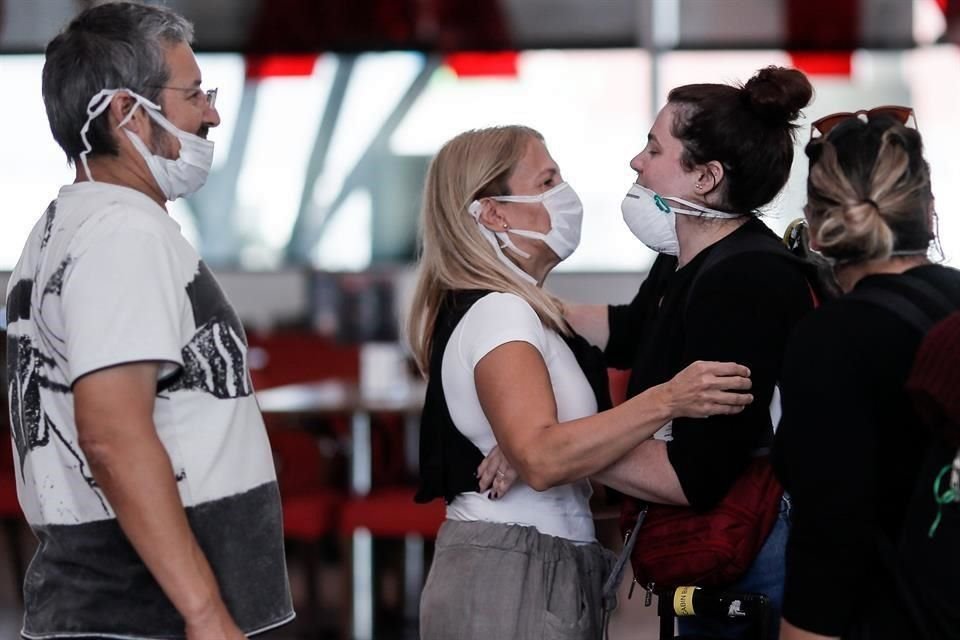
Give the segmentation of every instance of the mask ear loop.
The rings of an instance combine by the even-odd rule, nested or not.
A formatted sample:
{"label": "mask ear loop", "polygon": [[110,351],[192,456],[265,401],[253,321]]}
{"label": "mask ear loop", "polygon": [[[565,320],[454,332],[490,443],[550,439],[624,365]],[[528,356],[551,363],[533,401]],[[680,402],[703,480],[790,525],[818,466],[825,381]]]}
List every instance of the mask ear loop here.
{"label": "mask ear loop", "polygon": [[80,153],[80,159],[88,180],[91,182],[95,182],[89,169],[87,160],[87,156],[92,149],[87,136],[90,126],[93,120],[101,115],[109,106],[112,102],[112,98],[120,89],[104,89],[94,95],[88,103],[86,111],[88,117],[80,131],[80,136],[86,150]]}
{"label": "mask ear loop", "polygon": [[681,198],[675,197],[667,197],[666,200],[678,203],[690,208],[686,209],[678,207],[671,207],[674,212],[686,215],[708,217],[722,219],[731,219],[743,217],[743,214],[721,211],[697,204]]}
{"label": "mask ear loop", "polygon": [[[532,255],[518,247],[513,243],[509,236],[509,232],[493,232],[501,244],[501,249],[509,249],[521,258],[530,259]],[[474,200],[468,208],[469,213],[474,217],[478,225],[483,226],[480,220],[480,216],[481,206],[478,200]],[[517,231],[518,235],[525,235]]]}
{"label": "mask ear loop", "polygon": [[88,103],[87,110],[88,117],[79,133],[85,149],[79,156],[87,178],[91,182],[95,182],[89,169],[87,155],[93,150],[87,136],[92,121],[104,113],[110,105],[114,96],[120,92],[126,92],[136,100],[136,104],[117,126],[118,130],[130,120],[138,107],[142,104],[155,109],[160,110],[159,106],[127,88],[104,89],[94,95]]}
{"label": "mask ear loop", "polygon": [[475,200],[468,206],[468,211],[475,220],[479,228],[481,233],[493,248],[497,254],[498,259],[508,268],[515,273],[522,279],[533,286],[537,286],[536,280],[511,261],[504,253],[502,248],[498,242],[499,236],[507,234],[495,233],[488,229],[480,222],[479,218],[481,207],[480,202]]}

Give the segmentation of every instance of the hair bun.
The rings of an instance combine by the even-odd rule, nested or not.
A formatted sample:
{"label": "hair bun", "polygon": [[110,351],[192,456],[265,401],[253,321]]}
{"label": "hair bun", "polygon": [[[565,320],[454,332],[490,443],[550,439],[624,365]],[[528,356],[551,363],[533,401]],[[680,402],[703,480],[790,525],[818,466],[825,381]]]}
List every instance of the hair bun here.
{"label": "hair bun", "polygon": [[864,229],[876,223],[876,218],[881,217],[880,208],[873,200],[866,198],[856,202],[846,203],[842,209],[842,217],[850,229]]}
{"label": "hair bun", "polygon": [[812,86],[806,76],[799,70],[770,66],[758,71],[742,88],[744,98],[757,115],[769,122],[784,125],[789,125],[798,118],[800,110],[809,104],[813,94]]}

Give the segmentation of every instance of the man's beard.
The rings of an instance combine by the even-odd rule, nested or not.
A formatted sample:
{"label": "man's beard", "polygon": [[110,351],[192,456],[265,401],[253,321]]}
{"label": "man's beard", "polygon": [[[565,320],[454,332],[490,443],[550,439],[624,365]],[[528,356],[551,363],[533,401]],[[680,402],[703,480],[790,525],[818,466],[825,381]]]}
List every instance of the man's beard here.
{"label": "man's beard", "polygon": [[[161,127],[153,126],[151,134],[149,148],[154,155],[170,159],[177,159],[179,156],[179,152],[175,150],[177,146],[177,140],[175,136]],[[206,140],[209,129],[208,125],[202,125],[195,135]]]}
{"label": "man's beard", "polygon": [[149,148],[152,154],[163,158],[172,159],[176,159],[179,154],[176,150],[176,138],[171,134],[159,126],[153,126],[151,133]]}

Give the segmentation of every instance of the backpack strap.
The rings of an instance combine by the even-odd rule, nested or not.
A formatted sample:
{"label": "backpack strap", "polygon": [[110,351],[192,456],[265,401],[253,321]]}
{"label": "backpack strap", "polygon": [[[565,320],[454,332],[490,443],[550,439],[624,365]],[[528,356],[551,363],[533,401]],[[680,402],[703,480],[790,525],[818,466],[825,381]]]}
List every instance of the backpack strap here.
{"label": "backpack strap", "polygon": [[[863,301],[885,309],[918,330],[922,334],[926,334],[934,324],[954,310],[955,306],[948,297],[936,287],[925,280],[914,275],[904,273],[898,278],[898,288],[860,287],[845,296],[850,299]],[[922,299],[923,305],[917,302]]]}
{"label": "backpack strap", "polygon": [[[689,306],[693,292],[703,275],[719,264],[736,255],[747,253],[768,253],[778,255],[809,270],[810,265],[802,259],[792,254],[782,242],[772,236],[754,233],[729,236],[712,248],[694,276],[687,291],[683,306],[685,316]],[[812,296],[816,299],[816,295],[811,287]]]}

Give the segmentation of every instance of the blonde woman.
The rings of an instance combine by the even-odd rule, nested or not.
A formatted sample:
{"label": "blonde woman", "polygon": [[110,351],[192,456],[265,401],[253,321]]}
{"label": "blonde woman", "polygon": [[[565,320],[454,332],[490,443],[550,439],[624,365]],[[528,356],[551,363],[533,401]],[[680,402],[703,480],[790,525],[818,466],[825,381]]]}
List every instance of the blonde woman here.
{"label": "blonde woman", "polygon": [[[587,477],[608,466],[674,418],[738,413],[751,401],[749,371],[738,364],[696,362],[666,383],[654,386],[614,409],[597,412],[609,406],[604,369],[597,352],[569,330],[558,302],[539,288],[552,268],[574,251],[579,241],[583,207],[572,187],[564,181],[540,134],[526,127],[508,126],[465,132],[445,144],[431,164],[425,185],[422,223],[423,247],[418,284],[409,319],[410,341],[419,366],[429,379],[421,436],[421,482],[418,501],[443,498],[449,505],[421,602],[422,639],[593,638],[601,628],[601,584],[610,566],[608,553],[597,544],[588,503],[591,490]],[[519,478],[507,495],[480,492],[476,472],[482,460],[496,445]]]}

